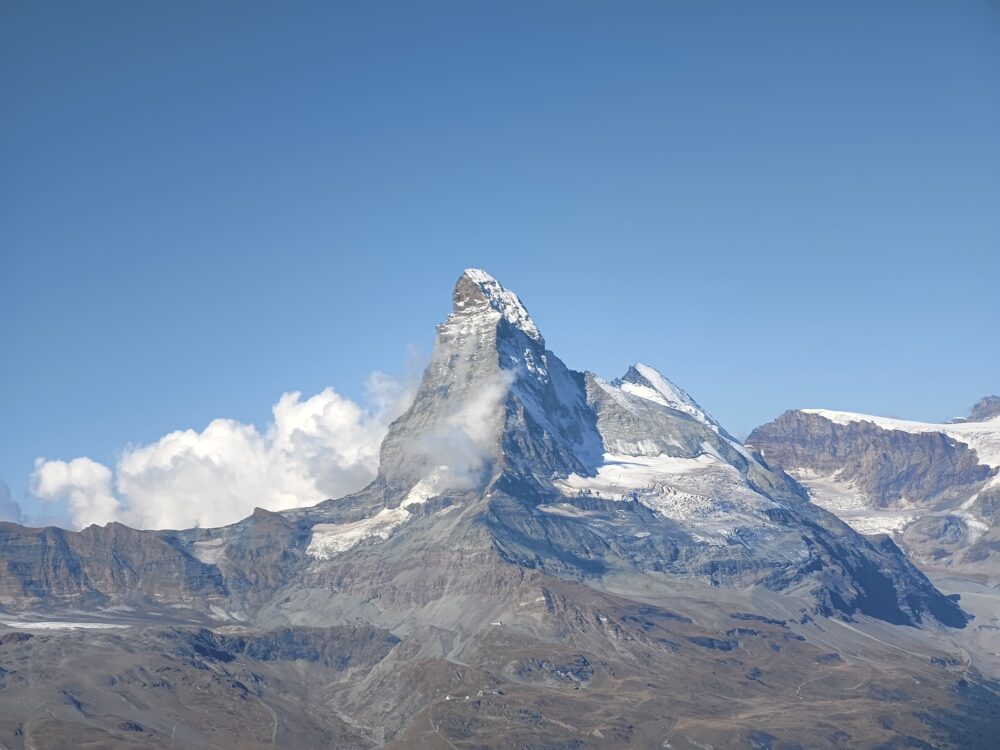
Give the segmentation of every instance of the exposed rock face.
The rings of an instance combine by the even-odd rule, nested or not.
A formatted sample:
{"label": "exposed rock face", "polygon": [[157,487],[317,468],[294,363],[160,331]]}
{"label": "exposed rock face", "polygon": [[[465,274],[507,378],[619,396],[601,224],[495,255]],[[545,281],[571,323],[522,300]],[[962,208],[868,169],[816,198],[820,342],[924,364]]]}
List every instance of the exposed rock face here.
{"label": "exposed rock face", "polygon": [[813,500],[865,533],[890,532],[919,567],[935,574],[965,577],[978,583],[1000,583],[1000,528],[993,501],[1000,495],[1000,419],[991,412],[992,398],[983,399],[972,412],[976,418],[939,425],[821,410],[790,411],[753,431],[747,440],[770,460],[782,466],[808,486]]}
{"label": "exposed rock face", "polygon": [[[185,685],[199,686],[226,716],[246,714],[256,745],[442,747],[521,746],[577,747],[631,742],[637,746],[719,744],[764,746],[779,739],[816,745],[817,713],[799,702],[819,670],[832,677],[824,697],[873,683],[839,728],[823,726],[829,743],[891,741],[899,731],[947,746],[960,744],[969,727],[940,717],[969,712],[973,700],[952,694],[957,680],[946,670],[929,673],[924,653],[951,658],[929,640],[941,624],[961,629],[967,618],[956,602],[940,593],[886,537],[869,540],[809,501],[802,485],[733,438],[687,394],[650,367],[636,365],[617,381],[572,371],[551,351],[518,298],[481,271],[469,270],[456,284],[453,311],[439,328],[434,352],[413,406],[392,425],[382,446],[379,476],[356,494],[287,513],[261,511],[230,527],[153,533],[108,526],[77,533],[3,526],[4,605],[14,612],[72,593],[71,607],[108,615],[108,604],[152,601],[215,622],[207,629],[94,636],[95,652],[60,638],[22,643],[21,679],[30,684],[26,654],[67,664],[121,657],[130,686],[121,700],[156,704],[145,676],[135,684],[136,664],[122,653],[141,648]],[[128,732],[114,701],[87,699],[105,688],[68,686],[70,723]],[[908,714],[898,720],[905,729],[877,729],[876,705],[903,684],[916,691],[937,725]],[[172,732],[163,715],[182,717],[172,699],[161,699],[169,711],[148,711],[152,746]],[[780,707],[745,718],[744,703],[775,689]],[[191,748],[221,744],[206,720],[185,740]],[[884,651],[899,625],[907,626],[905,658]],[[969,689],[984,706],[996,698],[972,670]],[[855,619],[881,635],[868,639],[828,618]],[[365,670],[349,686],[330,674],[355,667]],[[711,698],[712,706],[690,705],[690,684]],[[226,688],[236,681],[248,707],[236,708]],[[297,699],[304,718],[301,731],[288,729]]]}
{"label": "exposed rock face", "polygon": [[992,418],[1000,415],[1000,396],[992,395],[983,398],[974,405],[968,417],[969,421],[979,422],[986,421]]}
{"label": "exposed rock face", "polygon": [[101,608],[116,605],[132,605],[155,609],[169,604],[198,609],[222,602],[230,593],[218,567],[201,562],[166,534],[135,530],[118,523],[111,523],[104,527],[91,526],[77,533],[54,527],[36,529],[0,522],[0,606],[11,608],[41,607],[50,608]]}
{"label": "exposed rock face", "polygon": [[541,491],[552,474],[587,473],[600,458],[601,444],[592,413],[587,407],[582,374],[572,372],[545,347],[543,339],[518,298],[481,271],[471,270],[463,274],[455,287],[453,312],[440,327],[431,360],[412,407],[392,425],[382,447],[379,479],[393,495],[409,491],[422,480],[421,494],[451,490],[478,490],[500,475],[513,482],[525,482]]}
{"label": "exposed rock face", "polygon": [[804,469],[826,477],[835,473],[839,482],[849,484],[869,497],[876,506],[886,507],[905,499],[912,502],[929,503],[946,494],[962,491],[979,485],[995,473],[992,468],[981,463],[976,452],[967,445],[941,432],[911,432],[885,429],[872,422],[858,421],[840,424],[819,414],[800,411],[787,411],[775,420],[753,430],[747,439],[748,445],[759,450],[768,461],[788,469]]}
{"label": "exposed rock face", "polygon": [[[996,589],[1000,581],[1000,531],[997,525],[987,526],[972,513],[960,511],[953,513],[938,513],[918,517],[903,527],[896,535],[901,545],[913,561],[923,570],[938,577],[947,575],[953,580],[965,579]],[[952,583],[952,590],[959,588]]]}

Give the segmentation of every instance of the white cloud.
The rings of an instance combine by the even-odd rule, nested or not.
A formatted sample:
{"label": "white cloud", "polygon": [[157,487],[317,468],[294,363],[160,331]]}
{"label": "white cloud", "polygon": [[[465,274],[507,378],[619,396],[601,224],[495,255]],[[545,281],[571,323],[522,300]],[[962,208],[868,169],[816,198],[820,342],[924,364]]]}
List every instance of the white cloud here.
{"label": "white cloud", "polygon": [[364,407],[329,388],[303,401],[301,392],[285,393],[272,408],[273,420],[262,435],[254,426],[227,419],[216,419],[200,432],[189,430],[173,432],[150,444],[126,449],[114,470],[85,457],[66,462],[38,459],[32,478],[32,493],[42,501],[66,504],[72,523],[78,527],[115,520],[141,528],[178,528],[225,525],[247,516],[257,505],[274,511],[310,505],[330,497],[338,497],[364,487],[377,473],[379,446],[390,421],[408,407],[414,391],[378,372],[367,381],[369,407]]}
{"label": "white cloud", "polygon": [[80,526],[112,520],[121,512],[121,505],[112,492],[112,473],[107,467],[86,457],[80,457],[67,462],[36,459],[34,472],[32,476],[32,493],[41,500],[61,499],[67,503],[70,517]]}
{"label": "white cloud", "polygon": [[481,480],[484,467],[496,451],[497,421],[500,417],[499,408],[504,401],[515,376],[512,371],[500,371],[493,378],[485,380],[470,398],[459,401],[451,412],[445,415],[439,423],[418,438],[411,459],[422,463],[429,475],[433,474],[433,485],[437,490],[473,488]]}

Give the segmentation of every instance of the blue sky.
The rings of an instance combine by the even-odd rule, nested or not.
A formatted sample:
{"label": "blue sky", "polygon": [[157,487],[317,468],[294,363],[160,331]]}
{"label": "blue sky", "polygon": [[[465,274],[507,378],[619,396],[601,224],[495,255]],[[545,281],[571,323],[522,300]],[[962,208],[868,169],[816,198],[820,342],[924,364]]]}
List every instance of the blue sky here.
{"label": "blue sky", "polygon": [[0,5],[0,158],[0,279],[0,476],[30,514],[42,513],[26,495],[34,459],[88,456],[111,467],[124,448],[225,417],[264,427],[281,392],[315,394],[327,386],[358,400],[371,370],[402,374],[411,348],[427,353],[462,268],[482,266],[520,294],[554,350],[571,366],[614,377],[638,359],[660,368],[738,434],[792,407],[822,406],[932,420],[963,413],[978,396],[1000,391],[997,290],[1000,279],[1000,9],[991,2],[804,2],[40,3],[7,1]]}

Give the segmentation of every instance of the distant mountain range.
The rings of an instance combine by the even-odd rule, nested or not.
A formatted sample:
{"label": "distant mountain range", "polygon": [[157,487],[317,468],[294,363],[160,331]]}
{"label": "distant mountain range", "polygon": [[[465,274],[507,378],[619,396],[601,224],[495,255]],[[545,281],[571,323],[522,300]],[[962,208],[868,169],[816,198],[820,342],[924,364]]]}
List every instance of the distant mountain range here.
{"label": "distant mountain range", "polygon": [[570,369],[551,351],[519,298],[485,272],[471,268],[460,276],[415,401],[387,432],[375,481],[353,495],[282,513],[260,510],[231,527],[141,532],[115,523],[74,532],[0,524],[0,602],[11,630],[0,633],[0,742],[6,747],[139,747],[658,747],[989,747],[1000,730],[1000,692],[989,660],[981,662],[962,603],[938,589],[888,535],[878,535],[820,492],[829,486],[879,518],[915,502],[944,505],[923,517],[962,524],[962,565],[988,535],[997,467],[984,457],[998,419],[906,431],[827,412],[789,412],[741,444],[686,393],[650,366],[638,364],[614,381]]}
{"label": "distant mountain range", "polygon": [[753,431],[746,441],[773,462],[783,467],[809,489],[813,501],[842,518],[863,533],[890,533],[922,569],[950,573],[974,574],[996,585],[1000,580],[1000,398],[989,396],[976,403],[969,417],[940,424],[926,423],[818,409],[790,411]]}

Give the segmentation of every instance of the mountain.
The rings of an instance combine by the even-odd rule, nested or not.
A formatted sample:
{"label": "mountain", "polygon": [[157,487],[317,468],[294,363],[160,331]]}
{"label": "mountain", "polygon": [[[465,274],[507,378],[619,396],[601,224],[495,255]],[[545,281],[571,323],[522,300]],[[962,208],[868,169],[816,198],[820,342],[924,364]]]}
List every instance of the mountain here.
{"label": "mountain", "polygon": [[1000,416],[993,412],[997,397],[988,397],[977,403],[968,417],[937,424],[818,409],[790,411],[753,431],[747,440],[770,461],[782,466],[808,488],[812,501],[832,511],[863,534],[890,535],[904,550],[910,560],[946,591],[959,597],[974,619],[963,640],[994,664],[1000,664],[1000,521]]}
{"label": "mountain", "polygon": [[974,422],[984,422],[1000,415],[1000,396],[993,395],[984,397],[980,400],[972,407],[968,420]]}
{"label": "mountain", "polygon": [[452,314],[439,326],[432,356],[411,408],[392,424],[381,448],[379,476],[361,492],[284,513],[259,510],[239,523],[217,529],[138,531],[115,524],[72,532],[0,524],[0,604],[16,629],[0,638],[0,741],[9,747],[57,747],[70,736],[95,747],[216,746],[240,736],[243,746],[432,747],[760,747],[989,746],[1000,704],[998,685],[963,644],[967,614],[920,572],[888,537],[867,538],[816,504],[799,482],[735,439],[691,397],[650,366],[636,364],[614,381],[569,369],[550,349],[519,298],[486,273],[470,268],[455,284]]}
{"label": "mountain", "polygon": [[769,460],[784,467],[809,489],[814,502],[832,511],[863,533],[892,533],[917,564],[930,571],[973,573],[1000,584],[1000,445],[1000,416],[990,413],[991,397],[978,402],[969,418],[941,424],[925,423],[820,409],[793,410],[754,430],[747,440]]}

